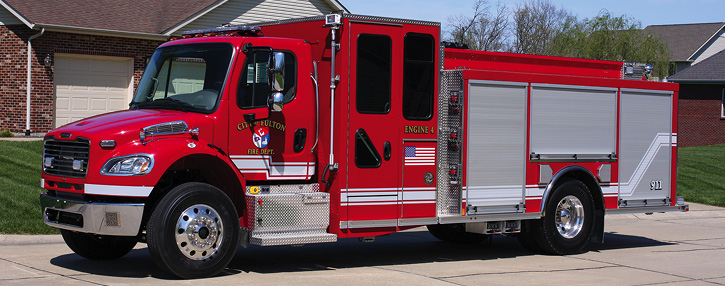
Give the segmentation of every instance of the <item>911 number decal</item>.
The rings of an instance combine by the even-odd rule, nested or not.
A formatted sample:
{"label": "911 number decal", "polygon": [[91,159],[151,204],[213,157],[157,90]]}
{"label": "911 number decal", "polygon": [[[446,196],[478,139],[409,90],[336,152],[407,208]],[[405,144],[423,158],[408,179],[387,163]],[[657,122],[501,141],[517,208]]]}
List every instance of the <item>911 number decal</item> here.
{"label": "911 number decal", "polygon": [[652,180],[650,184],[650,190],[662,190],[662,180]]}

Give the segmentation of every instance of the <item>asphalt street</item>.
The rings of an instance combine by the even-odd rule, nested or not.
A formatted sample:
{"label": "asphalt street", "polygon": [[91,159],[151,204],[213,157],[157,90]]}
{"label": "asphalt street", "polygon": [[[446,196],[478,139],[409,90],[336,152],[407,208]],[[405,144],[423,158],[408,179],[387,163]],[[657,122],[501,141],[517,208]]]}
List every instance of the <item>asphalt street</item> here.
{"label": "asphalt street", "polygon": [[216,277],[196,280],[178,280],[159,270],[153,263],[145,244],[140,244],[128,255],[114,261],[90,261],[75,255],[63,242],[59,235],[44,236],[0,235],[0,284],[89,285],[169,284],[184,285],[203,283],[210,285],[234,284],[261,285],[530,285],[570,284],[583,285],[725,285],[725,208],[691,204],[691,212],[647,215],[610,215],[606,217],[605,244],[591,244],[587,253],[568,256],[557,256],[533,254],[522,247],[515,238],[497,236],[488,244],[473,245],[445,243],[437,240],[422,228],[381,237],[370,243],[352,239],[341,239],[338,243],[297,246],[239,248],[228,268]]}

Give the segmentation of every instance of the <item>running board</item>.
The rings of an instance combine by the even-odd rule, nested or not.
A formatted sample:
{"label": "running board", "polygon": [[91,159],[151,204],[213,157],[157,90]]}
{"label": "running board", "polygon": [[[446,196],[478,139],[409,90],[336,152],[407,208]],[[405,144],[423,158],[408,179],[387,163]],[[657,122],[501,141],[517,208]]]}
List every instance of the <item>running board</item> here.
{"label": "running board", "polygon": [[290,245],[301,244],[337,242],[337,235],[329,233],[286,233],[284,234],[267,234],[253,235],[250,239],[250,244],[265,246]]}

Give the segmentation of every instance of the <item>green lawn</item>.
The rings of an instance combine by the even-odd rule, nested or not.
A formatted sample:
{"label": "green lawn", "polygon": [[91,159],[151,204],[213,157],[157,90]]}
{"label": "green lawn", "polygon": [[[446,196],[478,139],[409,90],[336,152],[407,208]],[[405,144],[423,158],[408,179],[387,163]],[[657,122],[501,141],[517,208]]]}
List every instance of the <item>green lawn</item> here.
{"label": "green lawn", "polygon": [[[41,192],[40,181],[42,154],[42,141],[0,141],[0,205],[4,207],[4,211],[0,212],[0,233],[10,234],[52,234],[59,233],[57,229],[46,226],[42,223],[41,212],[38,199]],[[684,196],[687,202],[694,202],[725,207],[725,165],[720,163],[725,161],[725,145],[707,146],[679,148],[678,191],[678,195]]]}
{"label": "green lawn", "polygon": [[60,232],[43,224],[39,202],[39,196],[42,190],[40,183],[42,152],[42,141],[0,141],[0,206],[4,207],[0,214],[0,233],[11,234],[53,234]]}
{"label": "green lawn", "polygon": [[721,164],[725,161],[725,145],[714,145],[712,146],[703,146],[679,148],[678,163],[678,196],[684,196],[687,202],[693,202],[725,207],[725,165]]}

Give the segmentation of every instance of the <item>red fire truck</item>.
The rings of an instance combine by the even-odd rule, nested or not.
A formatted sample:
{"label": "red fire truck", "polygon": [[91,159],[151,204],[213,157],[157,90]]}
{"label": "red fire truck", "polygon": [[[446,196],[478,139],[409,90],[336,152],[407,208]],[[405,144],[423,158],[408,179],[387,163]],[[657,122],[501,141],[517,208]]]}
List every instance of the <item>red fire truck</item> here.
{"label": "red fire truck", "polygon": [[684,211],[688,208],[675,192],[677,148],[677,84],[641,81],[640,66],[617,62],[475,51],[441,47],[439,23],[343,14],[193,31],[160,46],[152,56],[129,109],[76,121],[48,133],[44,140],[41,206],[45,223],[59,229],[71,250],[88,259],[118,259],[140,242],[146,243],[157,266],[183,278],[211,276],[227,266],[239,245],[293,245],[336,241],[340,238],[368,238],[422,226],[442,241],[481,242],[493,234],[516,235],[527,248],[545,253],[568,254],[581,252],[589,241],[603,241],[604,214]]}

